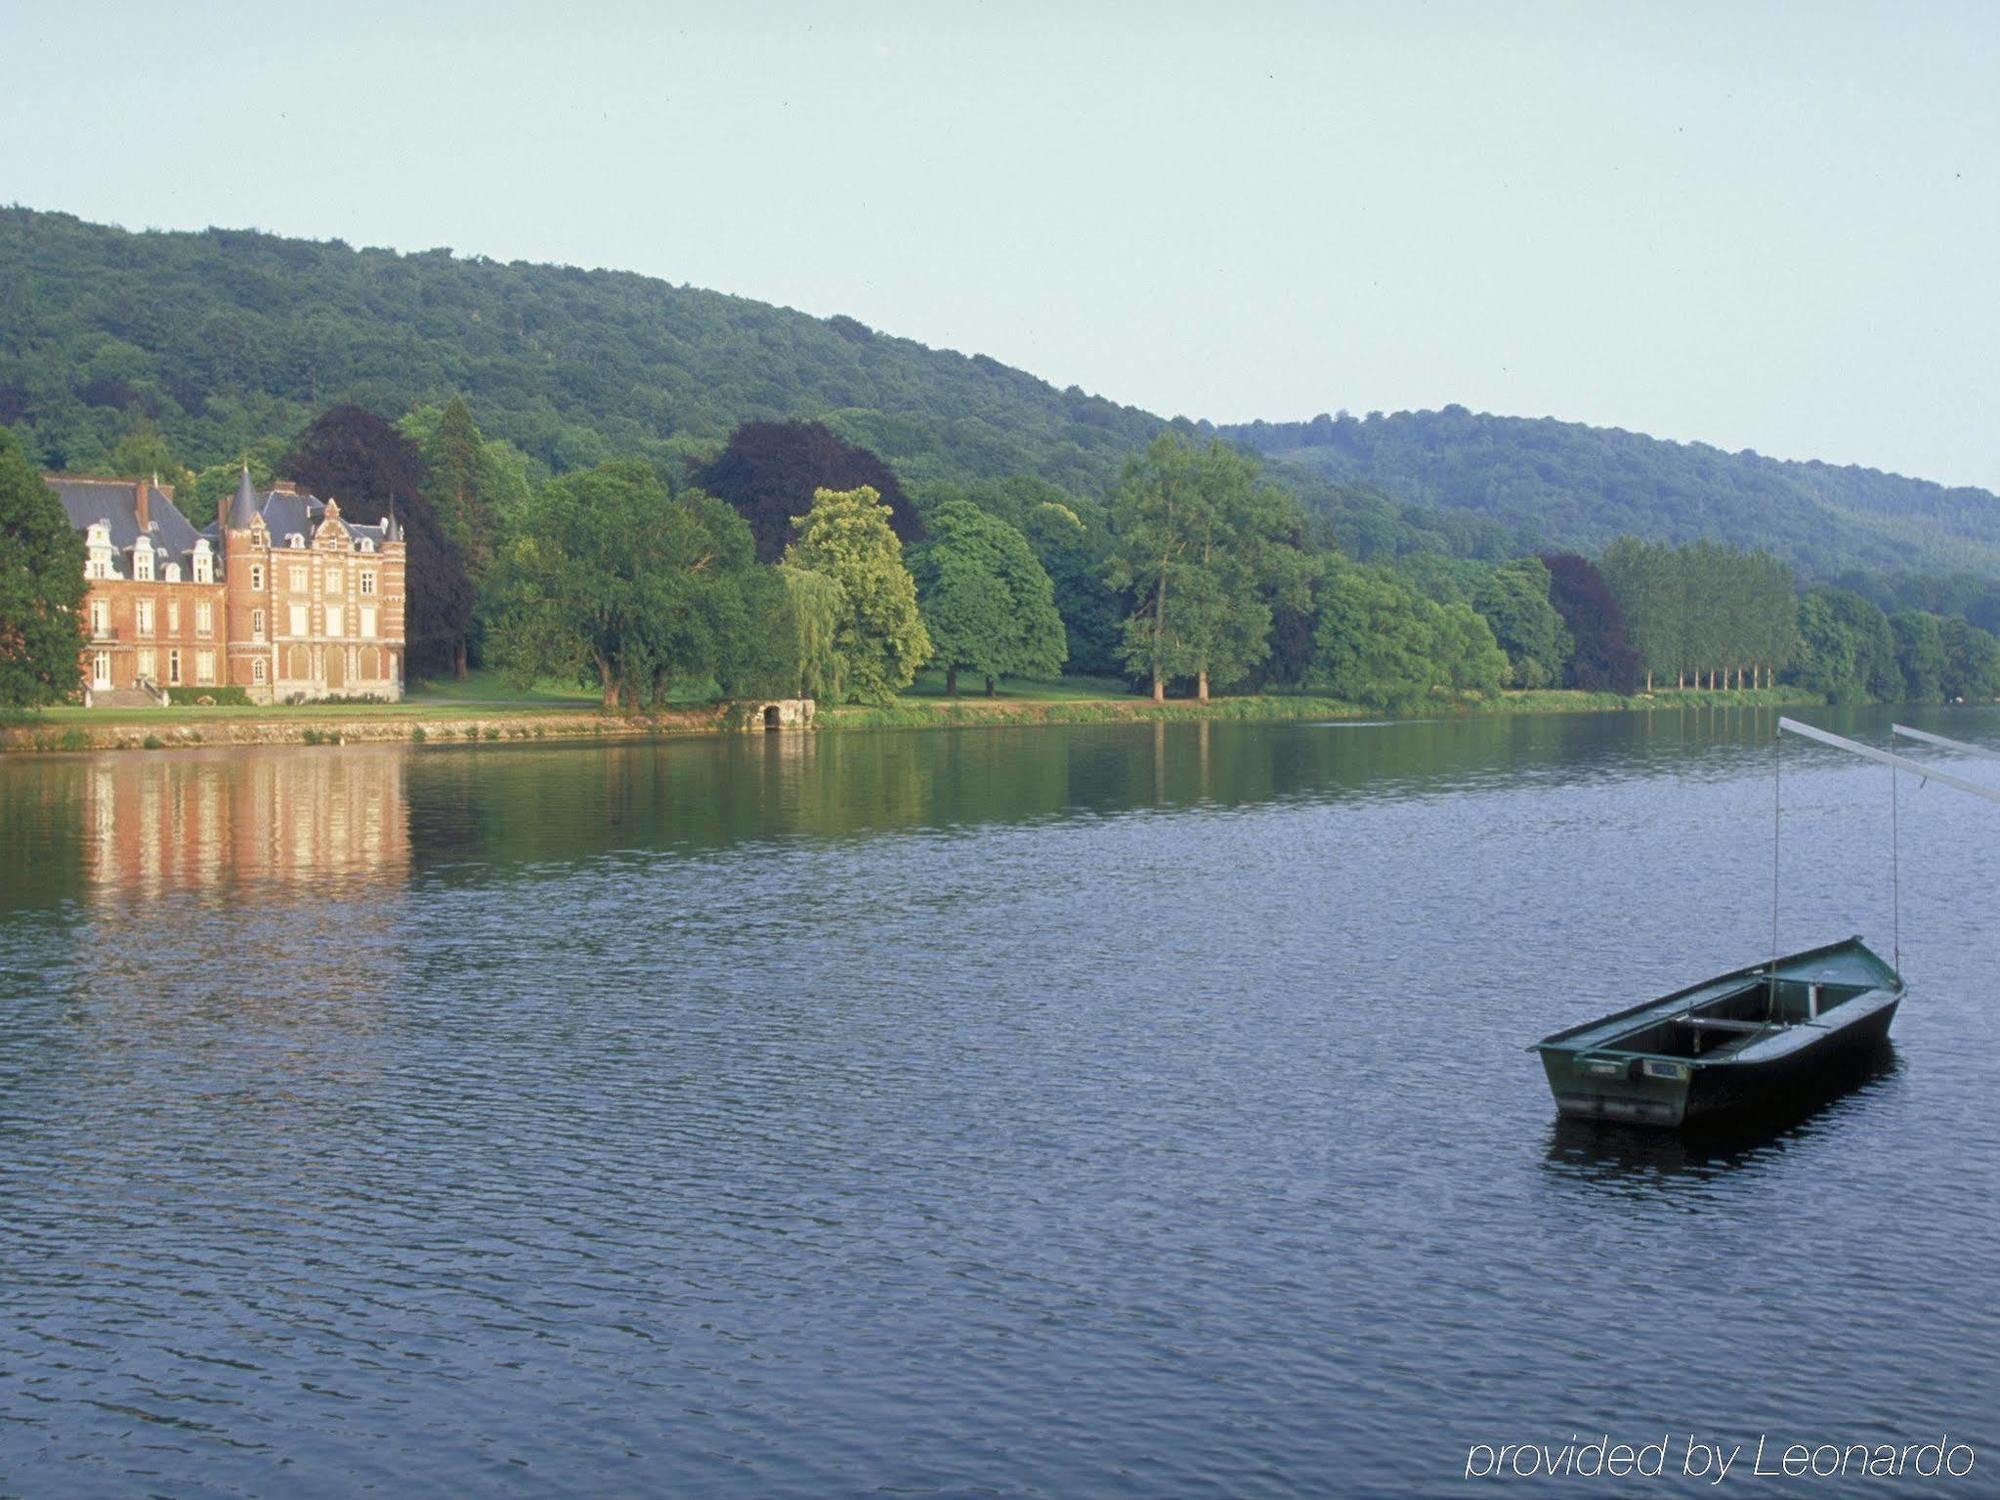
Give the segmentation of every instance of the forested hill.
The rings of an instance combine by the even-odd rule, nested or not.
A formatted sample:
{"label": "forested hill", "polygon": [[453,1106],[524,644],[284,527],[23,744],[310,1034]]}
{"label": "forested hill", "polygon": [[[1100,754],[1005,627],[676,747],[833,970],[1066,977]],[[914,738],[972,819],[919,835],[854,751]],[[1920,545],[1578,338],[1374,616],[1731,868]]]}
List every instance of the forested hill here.
{"label": "forested hill", "polygon": [[[937,481],[1032,475],[1084,496],[1101,496],[1163,418],[1046,382],[981,355],[964,356],[831,319],[629,273],[459,257],[444,249],[408,255],[238,230],[135,233],[18,207],[0,209],[0,423],[20,429],[45,467],[100,471],[134,428],[158,429],[177,461],[198,469],[265,446],[282,452],[322,409],[349,400],[391,417],[463,393],[487,436],[508,439],[549,472],[567,472],[618,454],[709,456],[741,421],[812,417],[888,459],[913,490]],[[1367,558],[1424,550],[1493,558],[1549,547],[1595,552],[1618,535],[1768,548],[1815,580],[1866,570],[2000,574],[2000,503],[1993,495],[1864,470],[1773,460],[1568,423],[1482,416],[1451,406],[1441,411],[1209,429],[1270,458],[1344,547]]]}
{"label": "forested hill", "polygon": [[746,418],[816,417],[893,461],[907,480],[1030,473],[1083,493],[1101,490],[1161,424],[1155,416],[1044,382],[984,356],[969,357],[874,332],[848,317],[825,318],[629,273],[459,257],[443,250],[407,255],[237,230],[135,233],[20,207],[0,208],[0,422],[28,430],[50,466],[90,468],[139,417],[156,422],[185,464],[217,463],[274,434],[296,434],[326,405],[347,399],[391,415],[462,392],[489,436],[506,438],[556,472],[619,453],[718,442]]}
{"label": "forested hill", "polygon": [[1225,439],[1259,453],[1281,468],[1301,470],[1337,484],[1364,487],[1444,515],[1465,514],[1507,528],[1520,551],[1555,545],[1594,553],[1622,533],[1680,543],[1705,538],[1771,550],[1814,578],[1830,579],[1854,569],[2000,572],[2000,498],[1982,489],[1952,488],[1868,469],[1785,461],[1573,423],[1475,414],[1458,405],[1437,411],[1325,416],[1304,423],[1254,423],[1216,428]]}

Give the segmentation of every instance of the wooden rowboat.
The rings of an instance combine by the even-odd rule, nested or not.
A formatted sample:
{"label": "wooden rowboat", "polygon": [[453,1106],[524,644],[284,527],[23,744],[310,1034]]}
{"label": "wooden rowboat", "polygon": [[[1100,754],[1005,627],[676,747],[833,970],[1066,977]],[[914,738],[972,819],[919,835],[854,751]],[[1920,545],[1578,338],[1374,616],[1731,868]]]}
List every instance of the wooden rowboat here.
{"label": "wooden rowboat", "polygon": [[1533,1046],[1541,1056],[1558,1109],[1564,1115],[1673,1127],[1792,1108],[1820,1093],[1883,1043],[1906,986],[1894,968],[1856,937],[1745,968],[1551,1035]]}

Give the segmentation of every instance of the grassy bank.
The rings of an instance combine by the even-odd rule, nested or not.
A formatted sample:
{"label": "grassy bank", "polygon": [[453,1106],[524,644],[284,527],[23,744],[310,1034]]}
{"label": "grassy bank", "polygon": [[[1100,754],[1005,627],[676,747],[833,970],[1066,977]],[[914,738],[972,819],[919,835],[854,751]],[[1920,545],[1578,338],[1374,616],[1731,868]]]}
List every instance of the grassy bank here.
{"label": "grassy bank", "polygon": [[[420,686],[397,704],[316,704],[286,707],[180,705],[153,709],[58,708],[0,719],[0,751],[71,751],[286,744],[309,745],[373,742],[444,743],[636,738],[729,732],[740,726],[728,704],[693,701],[643,716],[606,714],[595,699],[556,683],[517,690],[495,674],[477,673],[469,681]],[[1116,679],[1066,679],[1045,683],[1011,683],[994,695],[945,696],[941,680],[932,674],[888,706],[829,706],[818,714],[817,727],[828,730],[1175,721],[1289,721],[1368,718],[1761,708],[1818,705],[1821,696],[1785,688],[1712,692],[1667,689],[1649,696],[1555,690],[1507,693],[1497,698],[1428,704],[1400,715],[1316,695],[1285,693],[1216,697],[1205,705],[1183,698],[1160,703],[1126,692]]]}
{"label": "grassy bank", "polygon": [[888,706],[842,706],[822,710],[818,721],[821,728],[941,728],[1004,724],[1038,724],[1192,720],[1281,721],[1367,718],[1433,718],[1457,716],[1812,706],[1824,703],[1822,695],[1786,688],[1716,691],[1666,690],[1646,696],[1555,690],[1510,692],[1491,699],[1467,698],[1454,703],[1433,702],[1400,713],[1356,705],[1327,697],[1288,693],[1215,697],[1206,706],[1184,698],[1156,704],[1149,698],[1121,692],[1090,696],[1065,683],[1044,694],[1040,684],[1020,684],[994,696],[972,695],[950,698],[922,684]]}

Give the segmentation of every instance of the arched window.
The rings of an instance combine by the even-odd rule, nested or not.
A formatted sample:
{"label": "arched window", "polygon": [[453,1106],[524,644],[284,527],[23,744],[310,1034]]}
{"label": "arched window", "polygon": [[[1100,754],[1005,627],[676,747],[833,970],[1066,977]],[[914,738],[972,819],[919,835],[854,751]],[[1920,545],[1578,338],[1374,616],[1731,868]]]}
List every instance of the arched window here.
{"label": "arched window", "polygon": [[252,679],[254,684],[263,686],[266,682],[266,662],[260,656],[252,661]]}
{"label": "arched window", "polygon": [[170,583],[177,583],[181,581],[181,572],[180,565],[176,562],[168,562],[164,569],[164,581]]}
{"label": "arched window", "polygon": [[264,570],[261,564],[253,564],[250,569],[250,585],[252,592],[262,592],[264,588]]}

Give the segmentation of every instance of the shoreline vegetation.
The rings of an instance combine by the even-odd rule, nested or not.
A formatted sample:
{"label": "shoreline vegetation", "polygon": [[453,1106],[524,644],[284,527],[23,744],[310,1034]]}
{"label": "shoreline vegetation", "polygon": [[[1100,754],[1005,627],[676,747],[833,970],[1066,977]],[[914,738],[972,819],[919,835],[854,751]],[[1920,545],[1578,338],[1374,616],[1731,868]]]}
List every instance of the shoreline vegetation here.
{"label": "shoreline vegetation", "polygon": [[[630,740],[752,732],[738,706],[724,702],[672,704],[645,714],[607,711],[593,697],[546,687],[515,692],[485,673],[394,703],[313,704],[279,707],[182,705],[153,709],[54,708],[0,718],[0,754],[182,749],[267,745],[302,747],[392,743],[446,745]],[[979,728],[1153,722],[1415,721],[1531,714],[1644,712],[1820,706],[1826,696],[1794,687],[1727,690],[1660,689],[1649,695],[1553,689],[1515,691],[1453,703],[1435,701],[1398,713],[1323,696],[1288,692],[1155,700],[1100,682],[1068,680],[1017,684],[992,696],[946,696],[937,681],[921,680],[891,704],[827,706],[819,711],[812,731]]]}

